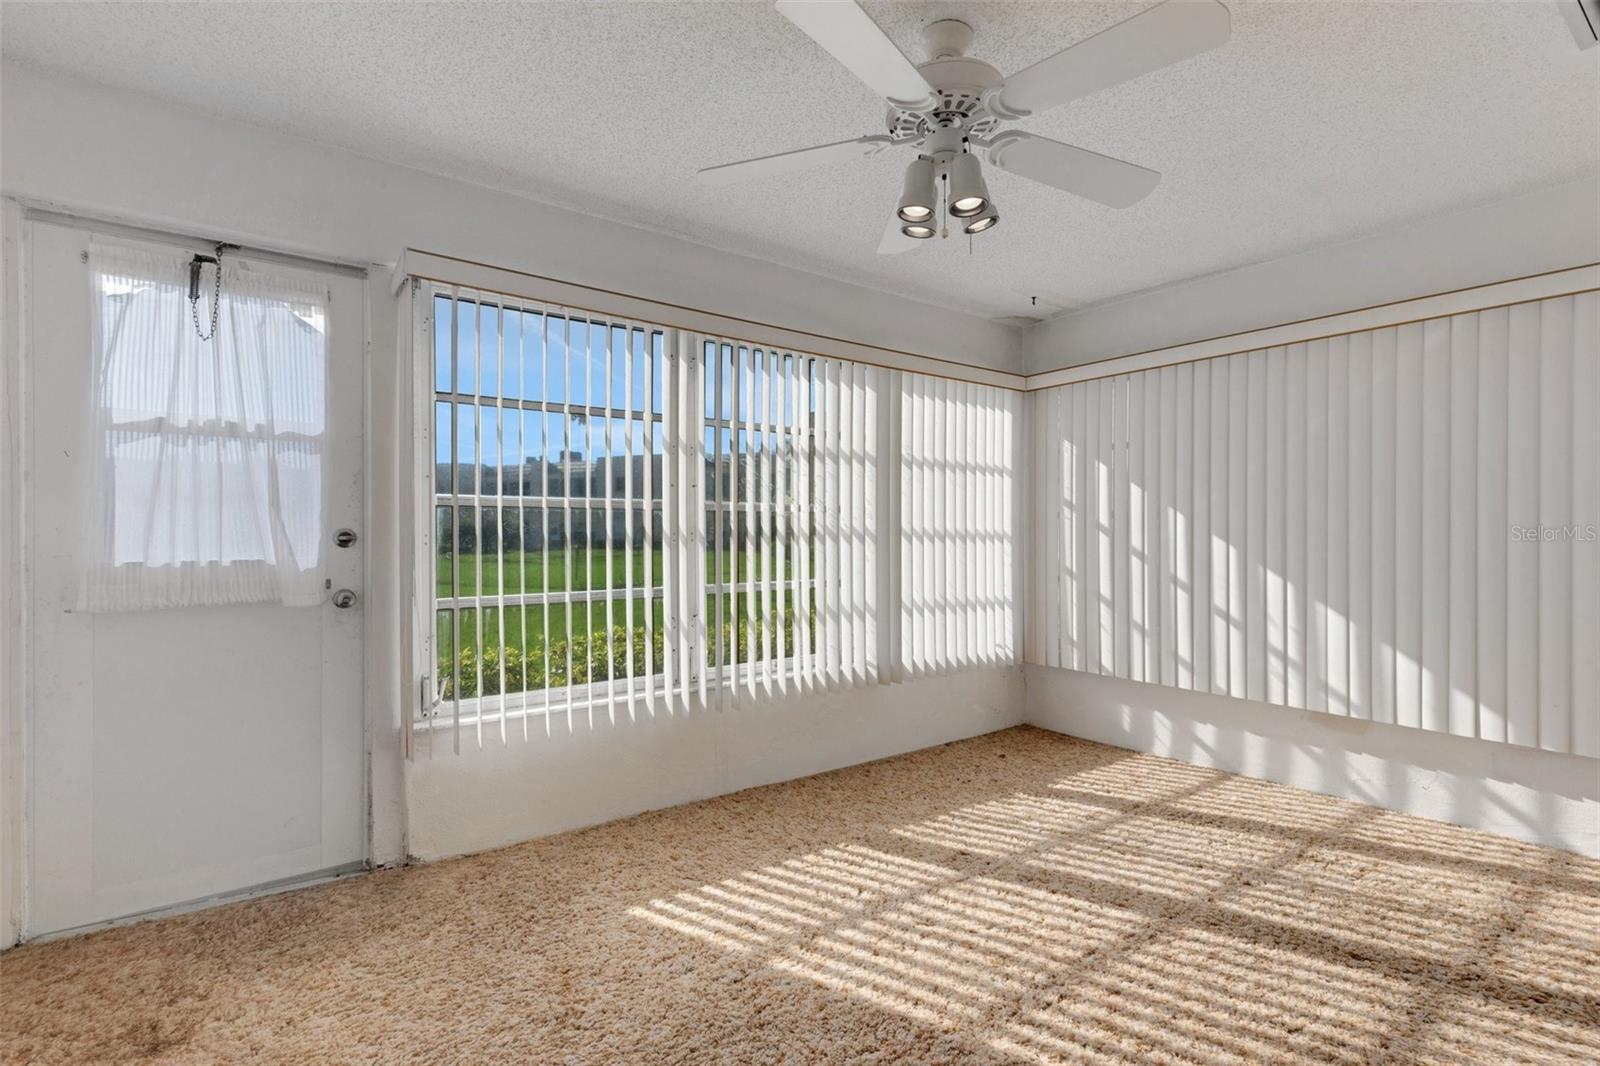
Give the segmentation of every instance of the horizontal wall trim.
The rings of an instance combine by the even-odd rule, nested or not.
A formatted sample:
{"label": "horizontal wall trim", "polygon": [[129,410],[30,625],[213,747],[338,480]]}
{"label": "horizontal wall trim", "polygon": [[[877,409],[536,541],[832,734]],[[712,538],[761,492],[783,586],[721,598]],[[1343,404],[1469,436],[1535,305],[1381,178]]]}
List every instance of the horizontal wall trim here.
{"label": "horizontal wall trim", "polygon": [[[186,247],[199,251],[212,252],[219,241],[215,239],[96,216],[37,206],[25,200],[18,200],[25,221],[86,230],[100,236]],[[229,254],[240,258],[264,260],[299,269],[340,274],[365,279],[368,275],[368,268],[361,264],[333,259],[327,259],[251,245],[235,244]]]}
{"label": "horizontal wall trim", "polygon": [[1136,372],[1362,332],[1600,290],[1600,263],[1593,263],[1382,304],[1120,356],[1114,356],[1034,374],[1025,379],[1024,391],[1033,391]]}
{"label": "horizontal wall trim", "polygon": [[476,262],[458,257],[408,248],[401,255],[394,276],[396,290],[408,278],[465,288],[610,317],[686,330],[754,345],[841,359],[890,370],[898,370],[944,379],[1022,391],[1026,380],[1023,376],[950,359],[897,350],[624,293]]}

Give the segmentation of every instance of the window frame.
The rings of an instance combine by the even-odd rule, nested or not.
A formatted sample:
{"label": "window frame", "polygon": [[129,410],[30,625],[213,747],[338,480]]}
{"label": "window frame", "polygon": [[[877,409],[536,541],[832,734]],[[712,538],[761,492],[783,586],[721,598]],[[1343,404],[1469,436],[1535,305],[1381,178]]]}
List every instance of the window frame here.
{"label": "window frame", "polygon": [[[419,280],[414,299],[415,377],[424,394],[419,439],[425,483],[418,509],[422,535],[418,554],[427,561],[418,576],[427,606],[421,612],[428,623],[421,629],[423,697],[417,724],[430,730],[469,727],[615,706],[617,699],[661,695],[665,685],[659,670],[628,677],[457,698],[445,694],[444,679],[439,676],[438,621],[440,612],[546,605],[561,607],[634,600],[663,605],[667,592],[662,572],[652,574],[661,584],[506,594],[461,596],[459,561],[451,581],[453,596],[439,597],[439,543],[433,533],[439,508],[504,507],[507,500],[517,500],[548,515],[577,509],[608,512],[643,511],[646,537],[652,543],[663,527],[650,519],[665,508],[664,476],[656,479],[636,497],[441,492],[438,484],[437,415],[439,408],[533,412],[542,416],[598,418],[627,423],[640,425],[644,458],[665,457],[666,395],[655,405],[670,332],[669,328],[462,286]],[[608,337],[619,328],[631,339],[625,353],[632,358],[631,338],[636,331],[646,338],[643,361],[656,364],[648,386],[641,382],[642,409],[504,396],[504,382],[496,375],[496,396],[481,392],[482,373],[474,373],[475,392],[462,392],[456,351],[459,319],[453,318],[451,389],[438,389],[436,340],[438,302],[497,311],[502,340],[504,314],[515,313],[603,327]],[[453,684],[459,689],[460,638],[452,631]],[[451,443],[452,491],[457,487],[461,461]],[[482,440],[475,428],[473,466],[482,467]]]}
{"label": "window frame", "polygon": [[[501,505],[515,499],[551,513],[567,509],[643,511],[646,516],[660,516],[667,506],[664,471],[651,482],[649,497],[555,496],[532,493],[517,496],[441,490],[438,481],[438,413],[441,408],[530,412],[542,416],[597,418],[644,426],[644,455],[665,459],[671,445],[665,439],[667,397],[661,392],[659,410],[654,403],[674,330],[655,323],[633,321],[440,282],[419,281],[413,310],[417,342],[416,379],[424,394],[419,438],[426,482],[418,510],[424,535],[418,546],[426,564],[417,577],[426,592],[421,657],[424,696],[417,725],[432,729],[466,727],[614,707],[621,699],[663,695],[666,683],[661,669],[622,678],[457,698],[447,694],[440,672],[438,620],[441,612],[549,605],[553,608],[642,599],[658,609],[670,593],[663,573],[650,575],[661,583],[646,587],[599,588],[462,596],[459,568],[452,577],[453,596],[439,597],[440,559],[436,524],[439,511]],[[641,394],[649,410],[482,393],[480,372],[473,375],[476,391],[463,393],[455,349],[460,335],[453,337],[450,389],[438,388],[437,309],[441,301],[456,307],[492,308],[500,315],[516,313],[552,318],[660,339],[659,348],[647,340],[645,352],[655,364],[649,395]],[[714,462],[739,453],[738,441],[751,425],[740,417],[742,397],[730,391],[730,416],[722,416],[720,392],[712,396],[709,391],[722,385],[720,354],[728,347],[736,364],[741,349],[797,361],[816,358],[808,354],[698,334],[687,334],[702,353],[715,351],[720,359],[715,369],[704,365],[698,385],[704,399],[717,401],[715,413],[709,403],[699,423],[700,446],[709,434],[729,434],[729,451],[704,454],[708,475]],[[741,664],[736,648],[721,644],[711,627],[718,615],[707,616],[707,646],[698,648],[706,681],[732,687]],[[708,496],[703,501],[705,512],[739,526],[729,534],[737,540],[747,508],[755,513],[788,512],[792,504]],[[764,678],[777,683],[794,683],[801,673],[799,640],[782,656],[762,656],[759,641],[756,647]],[[701,583],[707,600],[731,607],[741,593],[737,580],[723,580],[721,559],[713,576],[709,561]],[[814,569],[803,583],[797,572],[773,591],[814,598],[823,583]],[[808,493],[809,525],[813,539],[818,539],[824,510],[819,491]],[[460,632],[451,633],[456,671],[451,683],[459,688]],[[451,490],[457,489],[461,461],[451,443]],[[482,440],[474,431],[474,466],[482,466]],[[802,436],[815,442],[818,425],[808,417]],[[722,615],[737,634],[738,617]],[[721,648],[728,662],[711,662]],[[790,426],[785,431],[799,439],[799,427]],[[504,383],[496,376],[495,391],[504,392]],[[587,458],[589,465],[614,458]],[[648,536],[662,535],[659,523]],[[756,423],[756,432],[765,433],[764,424]]]}

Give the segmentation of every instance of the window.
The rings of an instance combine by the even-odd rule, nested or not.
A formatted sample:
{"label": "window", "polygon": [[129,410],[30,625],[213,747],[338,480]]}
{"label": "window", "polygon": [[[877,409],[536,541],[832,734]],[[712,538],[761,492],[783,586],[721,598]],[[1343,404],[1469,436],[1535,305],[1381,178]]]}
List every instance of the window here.
{"label": "window", "polygon": [[214,335],[203,341],[197,333],[187,296],[189,255],[95,242],[89,254],[93,297],[93,425],[100,462],[94,464],[90,522],[94,535],[80,597],[85,610],[109,611],[264,602],[301,606],[320,604],[322,594],[322,529],[327,376],[327,289],[297,276],[262,273],[238,262],[224,264]]}
{"label": "window", "polygon": [[601,682],[632,699],[636,681],[662,670],[663,332],[655,329],[497,303],[491,297],[455,293],[433,297],[435,626],[438,690],[443,701],[522,696],[499,707],[526,707],[529,693]]}
{"label": "window", "polygon": [[[474,731],[545,728],[712,707],[1015,659],[1010,474],[1018,397],[1002,390],[943,382],[861,363],[455,288],[421,289],[431,377],[429,552],[433,694],[427,716]],[[905,581],[917,582],[918,596],[901,596]]]}
{"label": "window", "polygon": [[711,545],[706,557],[712,640],[707,650],[709,664],[733,670],[746,663],[742,676],[747,688],[787,689],[798,657],[808,657],[815,642],[816,467],[813,426],[816,403],[818,361],[809,357],[705,339],[703,346],[707,521]]}

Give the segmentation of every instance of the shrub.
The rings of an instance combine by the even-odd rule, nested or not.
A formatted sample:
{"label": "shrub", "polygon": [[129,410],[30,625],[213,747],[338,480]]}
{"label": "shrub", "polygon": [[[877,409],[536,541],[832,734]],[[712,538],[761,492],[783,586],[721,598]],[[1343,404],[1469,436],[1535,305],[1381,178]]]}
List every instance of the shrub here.
{"label": "shrub", "polygon": [[[664,632],[636,626],[630,634],[625,626],[617,626],[554,641],[547,650],[543,642],[529,648],[525,657],[520,646],[488,646],[480,652],[472,646],[462,648],[454,663],[448,654],[439,657],[438,672],[445,700],[454,698],[458,666],[461,699],[502,693],[502,667],[505,693],[512,693],[587,684],[608,679],[628,678],[628,652],[631,643],[635,676],[662,671],[664,659]],[[749,661],[749,619],[742,617],[723,624],[724,663]],[[793,611],[784,614],[781,644],[785,658],[796,651]],[[706,661],[709,666],[715,654],[715,640],[707,640]],[[755,633],[756,659],[762,658],[760,629]],[[649,666],[646,657],[646,640],[650,643]],[[570,676],[568,668],[569,650],[571,657]],[[775,630],[770,639],[779,640]]]}

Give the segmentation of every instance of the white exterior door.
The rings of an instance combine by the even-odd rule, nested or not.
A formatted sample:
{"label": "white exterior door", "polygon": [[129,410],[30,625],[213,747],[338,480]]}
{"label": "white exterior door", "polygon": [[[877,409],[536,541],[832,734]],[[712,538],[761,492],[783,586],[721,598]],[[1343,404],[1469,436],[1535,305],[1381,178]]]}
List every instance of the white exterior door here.
{"label": "white exterior door", "polygon": [[[28,510],[30,637],[28,777],[30,822],[26,935],[38,935],[360,864],[366,850],[362,698],[362,411],[365,279],[331,272],[317,278],[328,285],[324,547],[329,588],[320,606],[241,605],[98,613],[77,610],[90,476],[91,316],[87,231],[37,221],[31,227]],[[336,546],[334,532],[346,528],[359,534],[353,547]],[[344,588],[358,594],[354,606],[337,607],[333,593]]]}

